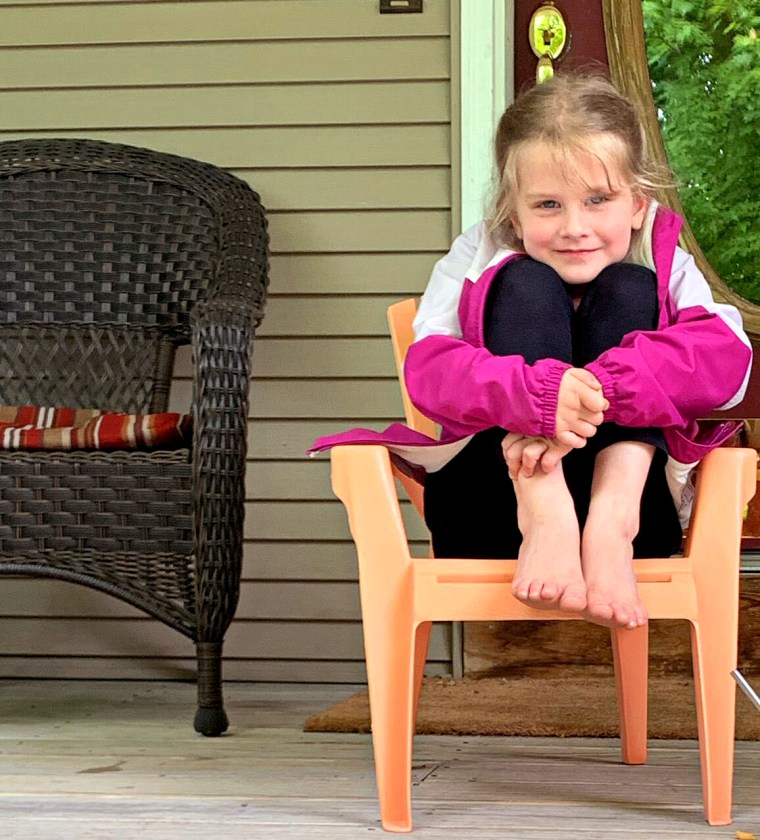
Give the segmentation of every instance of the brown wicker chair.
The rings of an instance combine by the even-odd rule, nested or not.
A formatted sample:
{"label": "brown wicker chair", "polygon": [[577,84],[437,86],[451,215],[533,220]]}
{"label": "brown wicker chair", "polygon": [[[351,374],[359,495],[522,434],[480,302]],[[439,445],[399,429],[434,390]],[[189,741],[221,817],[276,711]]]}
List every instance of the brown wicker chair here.
{"label": "brown wicker chair", "polygon": [[206,735],[218,735],[227,729],[221,686],[221,645],[237,605],[241,567],[248,395],[252,341],[262,317],[268,278],[266,220],[257,195],[244,182],[209,164],[139,148],[86,140],[53,140],[0,142],[0,404],[85,407],[132,413],[165,412],[176,346],[192,343],[194,372],[192,447],[170,451],[0,451],[0,574],[54,578],[79,583],[110,594],[143,610],[196,642],[198,662],[198,706],[194,728]]}

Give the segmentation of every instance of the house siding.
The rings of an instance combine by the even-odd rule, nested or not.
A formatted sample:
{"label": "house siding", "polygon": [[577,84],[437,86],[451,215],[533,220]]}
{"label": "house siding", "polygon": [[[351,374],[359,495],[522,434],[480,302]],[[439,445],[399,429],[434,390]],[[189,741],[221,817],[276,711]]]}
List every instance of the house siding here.
{"label": "house siding", "polygon": [[[271,284],[266,316],[255,340],[250,412],[244,562],[240,605],[225,645],[225,678],[284,681],[361,681],[364,675],[356,564],[343,508],[330,491],[328,459],[307,460],[305,450],[315,437],[353,425],[379,428],[403,416],[385,319],[387,304],[422,291],[434,260],[449,247],[452,229],[452,160],[451,7],[448,0],[428,0],[423,14],[379,15],[377,0],[219,0],[215,2],[26,0],[0,6],[0,138],[71,136],[130,143],[206,160],[232,171],[259,192],[269,215],[271,242]],[[127,605],[96,592],[56,581],[4,579],[0,593],[0,677],[181,678],[195,674],[192,643]],[[430,672],[449,672],[451,655],[450,628],[435,627],[430,650]],[[189,351],[184,347],[177,360],[171,407],[186,408],[191,388]],[[409,529],[423,554],[427,534],[408,508]]]}

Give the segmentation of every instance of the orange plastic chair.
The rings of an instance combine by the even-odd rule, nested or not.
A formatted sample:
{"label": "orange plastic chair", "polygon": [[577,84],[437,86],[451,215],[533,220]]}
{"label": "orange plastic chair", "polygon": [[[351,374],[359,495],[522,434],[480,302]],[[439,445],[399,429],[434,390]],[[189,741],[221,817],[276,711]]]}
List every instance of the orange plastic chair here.
{"label": "orange plastic chair", "polygon": [[[512,597],[511,586],[516,560],[415,558],[410,553],[394,479],[403,484],[419,512],[423,512],[421,487],[394,467],[385,448],[377,445],[348,445],[331,450],[333,490],[345,505],[358,556],[361,604],[378,794],[383,829],[393,832],[409,832],[412,827],[411,794],[412,745],[417,705],[432,621],[468,621],[573,619],[581,616],[530,608]],[[740,544],[743,510],[755,491],[757,453],[753,449],[725,448],[713,451],[700,466],[693,516],[683,557],[635,561],[641,598],[653,619],[686,619],[690,621],[705,817],[711,825],[731,823],[735,709],[735,684],[730,672],[737,666]],[[627,764],[644,764],[647,752],[647,699],[648,629],[612,630],[613,655],[620,710],[622,759]],[[399,369],[410,342],[416,301],[407,300],[389,307],[389,321]],[[400,377],[408,424],[429,433],[433,424],[411,405]]]}

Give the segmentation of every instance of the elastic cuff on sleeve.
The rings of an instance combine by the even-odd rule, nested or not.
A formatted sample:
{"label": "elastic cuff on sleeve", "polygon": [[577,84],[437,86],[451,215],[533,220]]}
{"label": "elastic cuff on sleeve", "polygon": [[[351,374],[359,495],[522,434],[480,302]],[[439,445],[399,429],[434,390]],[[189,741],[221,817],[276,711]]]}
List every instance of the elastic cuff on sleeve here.
{"label": "elastic cuff on sleeve", "polygon": [[613,379],[607,371],[597,362],[593,362],[585,366],[585,369],[592,373],[599,381],[602,386],[603,395],[609,402],[609,408],[605,413],[605,421],[610,422],[615,421],[616,407],[616,396]]}
{"label": "elastic cuff on sleeve", "polygon": [[570,364],[556,360],[544,360],[536,365],[545,365],[543,385],[544,391],[542,402],[541,427],[541,434],[549,438],[554,438],[556,434],[556,420],[559,388],[562,377],[566,371],[572,367]]}

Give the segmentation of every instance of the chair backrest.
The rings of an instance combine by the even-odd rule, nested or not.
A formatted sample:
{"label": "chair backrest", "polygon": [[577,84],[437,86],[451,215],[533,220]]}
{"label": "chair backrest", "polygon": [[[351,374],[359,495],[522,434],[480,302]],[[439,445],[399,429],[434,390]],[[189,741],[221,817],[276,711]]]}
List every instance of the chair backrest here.
{"label": "chair backrest", "polygon": [[438,438],[438,431],[435,423],[416,408],[410,400],[405,384],[403,372],[403,367],[407,352],[414,339],[413,323],[417,308],[417,302],[413,297],[392,305],[387,309],[387,314],[397,373],[407,425],[412,429],[434,438]]}
{"label": "chair backrest", "polygon": [[218,293],[247,302],[261,319],[267,272],[266,224],[257,195],[243,182],[210,164],[144,149],[96,141],[55,139],[0,142],[0,257],[3,273],[0,288],[0,401],[12,404],[61,405],[136,411],[159,408],[166,399],[175,345],[189,342],[193,307]]}

